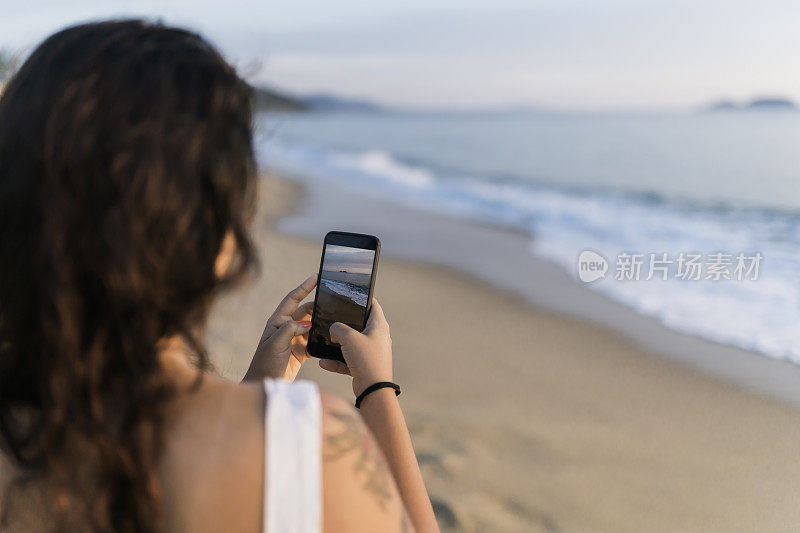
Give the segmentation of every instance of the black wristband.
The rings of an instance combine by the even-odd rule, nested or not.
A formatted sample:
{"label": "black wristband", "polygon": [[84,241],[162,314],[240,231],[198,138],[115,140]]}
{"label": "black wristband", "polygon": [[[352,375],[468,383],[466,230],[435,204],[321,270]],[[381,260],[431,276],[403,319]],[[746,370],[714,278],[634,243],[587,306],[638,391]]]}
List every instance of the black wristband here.
{"label": "black wristband", "polygon": [[368,387],[356,398],[355,403],[355,408],[360,408],[360,406],[365,397],[371,393],[382,388],[388,388],[390,387],[394,389],[396,396],[400,396],[400,386],[392,382],[378,382]]}

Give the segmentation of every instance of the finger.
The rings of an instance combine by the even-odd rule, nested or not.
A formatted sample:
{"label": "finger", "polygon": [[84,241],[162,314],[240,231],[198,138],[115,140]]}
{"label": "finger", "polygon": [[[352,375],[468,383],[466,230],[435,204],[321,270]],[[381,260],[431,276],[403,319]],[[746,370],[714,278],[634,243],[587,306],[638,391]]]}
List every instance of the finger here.
{"label": "finger", "polygon": [[298,331],[295,335],[295,337],[307,337],[310,330],[312,326],[312,322],[305,320],[298,321],[300,327]]}
{"label": "finger", "polygon": [[350,371],[346,364],[339,361],[327,359],[320,359],[319,364],[320,368],[329,371],[337,373],[346,375],[350,375]]}
{"label": "finger", "polygon": [[272,337],[277,346],[288,346],[294,337],[308,333],[311,326],[310,322],[301,322],[289,320],[280,327]]}
{"label": "finger", "polygon": [[381,306],[375,297],[373,299],[369,318],[363,334],[368,334],[370,331],[389,328],[389,326]]}
{"label": "finger", "polygon": [[301,328],[297,331],[291,341],[295,345],[302,345],[303,347],[307,344],[311,326],[313,324],[309,321],[300,321]]}
{"label": "finger", "polygon": [[302,320],[306,316],[311,315],[313,308],[314,304],[313,300],[308,302],[304,303],[297,308],[291,315],[292,319],[297,320]]}
{"label": "finger", "polygon": [[303,283],[286,295],[277,307],[275,313],[271,316],[274,318],[285,316],[291,316],[297,309],[300,304],[310,293],[316,285],[317,279],[317,275],[312,273]]}
{"label": "finger", "polygon": [[353,329],[346,325],[340,322],[336,322],[330,326],[329,331],[331,340],[336,343],[341,344],[346,341],[354,335],[358,335],[359,333]]}

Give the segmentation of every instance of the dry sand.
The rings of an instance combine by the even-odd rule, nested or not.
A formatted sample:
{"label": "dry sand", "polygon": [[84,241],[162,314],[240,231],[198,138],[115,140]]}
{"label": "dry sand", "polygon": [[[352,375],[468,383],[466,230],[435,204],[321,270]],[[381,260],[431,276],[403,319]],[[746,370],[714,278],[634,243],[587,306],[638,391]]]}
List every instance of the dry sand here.
{"label": "dry sand", "polygon": [[[603,328],[533,308],[519,298],[476,282],[473,278],[447,268],[383,257],[376,290],[393,330],[396,379],[404,389],[401,399],[431,496],[444,531],[795,531],[800,523],[800,411],[695,372],[677,363],[656,357]],[[321,243],[280,235],[274,228],[274,217],[288,213],[298,199],[298,186],[269,177],[262,188],[262,208],[253,226],[261,255],[262,275],[258,280],[222,299],[213,314],[207,343],[220,372],[236,380],[244,374],[266,318],[284,294],[318,268]],[[311,360],[302,374],[347,397],[353,395],[345,377],[323,373]]]}

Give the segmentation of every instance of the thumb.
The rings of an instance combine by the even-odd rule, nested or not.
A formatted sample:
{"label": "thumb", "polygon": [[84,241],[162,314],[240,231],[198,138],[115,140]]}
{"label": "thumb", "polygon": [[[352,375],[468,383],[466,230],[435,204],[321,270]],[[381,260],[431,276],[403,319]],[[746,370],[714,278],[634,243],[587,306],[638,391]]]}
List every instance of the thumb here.
{"label": "thumb", "polygon": [[330,326],[329,331],[331,340],[336,343],[343,344],[353,337],[355,335],[359,333],[345,324],[337,322]]}
{"label": "thumb", "polygon": [[310,323],[305,323],[298,321],[288,320],[281,326],[273,336],[274,341],[276,342],[278,346],[288,346],[295,336],[304,334],[308,332],[310,328]]}

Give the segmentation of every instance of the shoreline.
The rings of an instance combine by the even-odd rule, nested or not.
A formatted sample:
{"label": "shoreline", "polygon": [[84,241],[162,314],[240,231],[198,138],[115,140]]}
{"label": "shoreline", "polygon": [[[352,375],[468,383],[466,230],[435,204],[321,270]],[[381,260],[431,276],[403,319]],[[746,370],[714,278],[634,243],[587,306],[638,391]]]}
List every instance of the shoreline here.
{"label": "shoreline", "polygon": [[[295,209],[276,220],[276,229],[287,234],[312,241],[319,240],[330,229],[358,232],[371,228],[384,242],[383,256],[447,267],[473,277],[478,281],[516,297],[541,310],[575,318],[607,329],[633,342],[648,352],[686,366],[709,377],[727,382],[759,395],[778,400],[800,409],[800,365],[670,329],[655,318],[642,315],[605,295],[591,290],[571,278],[560,266],[530,253],[531,238],[523,232],[482,222],[453,218],[392,203],[377,195],[343,186],[336,190],[326,189],[323,195],[304,176],[282,176],[303,188]],[[465,249],[478,246],[487,251],[478,256],[465,253]],[[523,265],[526,273],[523,280],[519,275],[519,265]],[[329,227],[330,220],[336,220],[339,226]]]}
{"label": "shoreline", "polygon": [[[726,531],[779,530],[800,521],[800,462],[796,461],[800,432],[800,412],[787,404],[761,397],[651,353],[602,326],[537,307],[520,296],[476,280],[476,276],[452,268],[383,253],[375,289],[392,327],[395,379],[404,390],[400,398],[421,468],[443,531]],[[303,192],[296,182],[265,177],[252,234],[258,248],[262,275],[239,290],[225,295],[212,312],[206,341],[215,366],[224,375],[236,380],[244,374],[267,317],[286,293],[318,268],[322,234],[309,224],[309,237],[297,237],[280,230],[287,221],[301,222],[315,191]],[[351,383],[346,377],[322,371],[313,360],[303,366],[300,377],[318,382],[322,387],[352,400]],[[312,220],[341,229],[351,211],[310,213]],[[404,242],[380,228],[384,253]],[[345,192],[324,190],[332,202]],[[444,223],[424,239],[453,227]],[[396,222],[388,210],[376,219]],[[407,230],[423,218],[404,220]]]}

